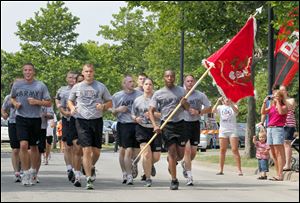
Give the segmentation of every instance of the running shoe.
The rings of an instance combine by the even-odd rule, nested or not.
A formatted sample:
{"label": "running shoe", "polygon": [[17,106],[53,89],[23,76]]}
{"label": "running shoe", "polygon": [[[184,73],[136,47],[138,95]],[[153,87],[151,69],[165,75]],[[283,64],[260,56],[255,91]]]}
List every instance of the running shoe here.
{"label": "running shoe", "polygon": [[25,186],[32,186],[31,177],[30,173],[24,173],[24,175],[23,175],[21,184]]}
{"label": "running shoe", "polygon": [[81,187],[81,183],[80,178],[75,178],[74,185],[76,187]]}
{"label": "running shoe", "polygon": [[170,189],[173,190],[178,190],[179,184],[178,179],[174,180],[171,181]]}
{"label": "running shoe", "polygon": [[21,175],[20,177],[20,173],[15,173],[14,180],[14,182],[21,182],[22,180]]}
{"label": "running shoe", "polygon": [[188,177],[187,180],[187,181],[186,185],[189,186],[193,186],[193,178],[192,177]]}
{"label": "running shoe", "polygon": [[129,176],[131,175],[127,176],[127,180],[126,184],[129,185],[133,185],[133,176]]}
{"label": "running shoe", "polygon": [[123,179],[122,184],[125,184],[127,181],[127,175],[125,174],[123,174]]}
{"label": "running shoe", "polygon": [[39,183],[38,176],[37,178],[37,173],[35,172],[31,172],[30,176],[31,175],[30,179],[31,177],[31,182],[33,185],[37,183]]}
{"label": "running shoe", "polygon": [[92,182],[91,177],[88,177],[87,180],[86,189],[89,190],[93,190],[94,189],[93,180]]}
{"label": "running shoe", "polygon": [[151,187],[152,183],[152,180],[150,179],[146,179],[144,186],[147,187]]}
{"label": "running shoe", "polygon": [[68,180],[72,182],[73,184],[75,180],[75,175],[72,169],[67,171],[68,175]]}

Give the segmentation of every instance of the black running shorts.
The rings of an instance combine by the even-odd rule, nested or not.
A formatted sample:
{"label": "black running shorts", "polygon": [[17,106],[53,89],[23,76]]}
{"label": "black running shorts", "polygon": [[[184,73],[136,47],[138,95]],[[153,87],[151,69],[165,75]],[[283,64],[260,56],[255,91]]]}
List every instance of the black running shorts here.
{"label": "black running shorts", "polygon": [[16,123],[8,123],[8,132],[10,141],[10,145],[12,149],[20,149],[20,144],[19,140],[17,136],[16,125]]}
{"label": "black running shorts", "polygon": [[[139,144],[144,143],[148,143],[148,142],[152,137],[155,133],[153,132],[153,128],[146,128],[138,124],[136,126],[136,139]],[[152,153],[153,152],[160,152],[162,148],[162,143],[161,134],[158,134],[155,138],[151,143],[150,145]]]}
{"label": "black running shorts", "polygon": [[189,141],[190,139],[190,144],[193,146],[198,146],[200,138],[200,122],[198,121],[194,121],[190,122],[184,121],[185,127],[184,125],[185,129],[186,137]]}
{"label": "black running shorts", "polygon": [[16,116],[16,121],[17,137],[18,137],[20,141],[25,140],[27,140],[29,144],[29,146],[36,146],[38,143],[39,139],[41,135],[41,118],[27,118],[20,116]]}
{"label": "black running shorts", "polygon": [[78,135],[78,142],[81,147],[93,147],[102,148],[102,138],[103,124],[103,120],[102,118],[94,119],[89,119],[91,120],[77,118],[75,122]]}
{"label": "black running shorts", "polygon": [[[163,138],[165,143],[165,147],[167,147],[167,148],[171,145],[175,143],[175,144],[180,146],[184,148],[187,141],[186,135],[184,132],[184,120],[177,122],[168,122],[165,126],[162,131],[163,135]],[[162,123],[164,123],[163,120]]]}
{"label": "black running shorts", "polygon": [[137,124],[135,123],[120,123],[118,122],[117,126],[120,146],[124,148],[139,148],[139,145],[136,139],[135,134],[135,128]]}

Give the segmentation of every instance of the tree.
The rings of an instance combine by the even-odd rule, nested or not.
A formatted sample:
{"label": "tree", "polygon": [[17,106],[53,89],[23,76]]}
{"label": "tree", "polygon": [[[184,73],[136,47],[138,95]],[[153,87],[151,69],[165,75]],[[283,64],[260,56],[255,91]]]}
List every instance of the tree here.
{"label": "tree", "polygon": [[133,74],[137,74],[144,71],[148,69],[148,64],[145,60],[145,50],[152,42],[152,33],[155,28],[155,17],[151,15],[144,17],[143,11],[139,9],[133,11],[125,7],[121,7],[119,13],[113,15],[114,19],[115,20],[111,21],[112,26],[104,25],[100,25],[100,29],[97,35],[102,35],[106,39],[112,40],[119,43],[119,45],[112,47],[117,54],[113,56],[113,61],[118,68],[118,72],[124,74],[128,73]]}
{"label": "tree", "polygon": [[15,34],[23,41],[25,41],[25,44],[21,43],[21,47],[27,46],[38,50],[43,53],[47,56],[60,57],[64,57],[68,55],[70,51],[76,43],[76,40],[79,34],[74,32],[74,31],[79,23],[79,18],[73,15],[69,12],[67,7],[63,7],[65,2],[59,1],[54,1],[47,4],[47,8],[41,8],[41,13],[36,11],[34,17],[27,20],[22,24],[19,20],[17,23],[18,30]]}
{"label": "tree", "polygon": [[[69,12],[67,7],[64,7],[64,2],[60,1],[55,1],[47,4],[47,8],[41,8],[40,11],[36,12],[33,18],[27,19],[25,23],[17,22],[18,31],[15,33],[21,40],[21,48],[22,52],[20,53],[23,57],[23,61],[25,60],[32,62],[37,67],[38,73],[37,77],[46,83],[52,96],[54,96],[56,91],[61,84],[64,83],[65,74],[70,70],[78,69],[80,62],[73,58],[68,57],[70,53],[75,47],[78,34],[74,32],[79,22],[79,18],[73,15]],[[23,64],[18,64],[20,68]]]}

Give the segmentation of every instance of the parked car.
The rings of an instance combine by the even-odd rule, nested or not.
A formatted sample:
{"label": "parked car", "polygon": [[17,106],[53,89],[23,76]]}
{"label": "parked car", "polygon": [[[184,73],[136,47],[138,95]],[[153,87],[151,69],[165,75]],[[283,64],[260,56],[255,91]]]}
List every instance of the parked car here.
{"label": "parked car", "polygon": [[245,142],[246,128],[247,124],[245,123],[237,123],[237,134],[239,137],[239,148],[244,147],[245,147]]}
{"label": "parked car", "polygon": [[8,129],[8,120],[4,120],[1,116],[1,143],[4,142],[9,142],[10,138],[9,140]]}
{"label": "parked car", "polygon": [[[219,147],[219,127],[217,123],[213,120],[209,122],[202,120],[200,120],[200,125],[201,129],[200,134],[200,141],[198,145],[198,150],[202,151],[200,152],[204,152],[207,150],[205,149],[209,149],[213,148],[214,144],[214,140],[215,142],[216,147]],[[237,134],[239,137],[239,148],[245,147],[246,124],[247,123],[237,123]]]}
{"label": "parked car", "polygon": [[205,120],[200,120],[200,141],[198,145],[198,150],[199,150],[205,153],[206,149],[210,149],[214,147],[214,141],[217,148],[219,145],[219,141],[218,137],[219,131],[219,127],[216,121],[212,118],[208,118],[205,122]]}
{"label": "parked car", "polygon": [[[103,120],[103,137],[102,141],[103,143],[107,142],[109,143],[113,143],[115,139],[114,138],[114,134],[112,129],[112,125],[114,121],[110,120]],[[105,140],[108,139],[107,141]]]}

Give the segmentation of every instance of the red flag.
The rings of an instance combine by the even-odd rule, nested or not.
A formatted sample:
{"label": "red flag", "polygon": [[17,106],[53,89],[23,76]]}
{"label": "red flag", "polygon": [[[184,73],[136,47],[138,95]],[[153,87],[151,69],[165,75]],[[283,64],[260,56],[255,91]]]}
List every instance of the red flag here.
{"label": "red flag", "polygon": [[[274,86],[284,84],[282,85],[288,86],[299,69],[299,32],[300,31],[296,30],[291,33],[291,31],[287,29],[286,30],[286,26],[282,26],[279,31],[279,36],[283,34],[286,36],[289,36],[293,39],[292,41],[288,41],[287,37],[283,39],[278,38],[275,49],[274,53],[275,59],[275,79]],[[293,21],[289,21],[287,26],[291,26],[293,25]]]}
{"label": "red flag", "polygon": [[214,64],[215,67],[210,70],[210,73],[213,78],[215,82],[222,90],[226,97],[230,99],[234,102],[236,102],[245,97],[250,96],[254,96],[254,90],[253,85],[251,79],[251,68],[253,51],[255,34],[256,29],[256,25],[254,17],[251,17],[240,31],[226,44],[220,49],[212,55],[206,60],[204,60],[204,64],[207,68]]}

